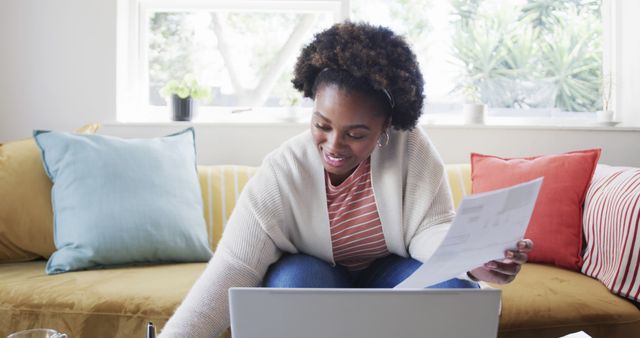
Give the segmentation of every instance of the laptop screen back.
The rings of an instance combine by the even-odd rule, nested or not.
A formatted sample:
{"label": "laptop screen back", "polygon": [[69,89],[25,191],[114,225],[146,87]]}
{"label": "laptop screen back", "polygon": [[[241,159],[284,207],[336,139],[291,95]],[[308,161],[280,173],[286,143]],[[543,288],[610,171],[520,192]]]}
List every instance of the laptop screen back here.
{"label": "laptop screen back", "polygon": [[497,334],[500,299],[500,290],[456,289],[395,290],[391,289],[286,289],[264,288],[230,288],[229,294],[232,336],[238,338],[322,338],[334,337],[355,338],[388,338],[392,337],[413,338],[473,338],[495,338]]}

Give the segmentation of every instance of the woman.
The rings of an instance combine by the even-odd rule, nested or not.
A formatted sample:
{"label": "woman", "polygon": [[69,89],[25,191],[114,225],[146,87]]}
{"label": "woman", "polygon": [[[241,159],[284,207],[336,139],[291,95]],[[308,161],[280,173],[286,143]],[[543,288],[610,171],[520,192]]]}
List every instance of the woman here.
{"label": "woman", "polygon": [[[316,35],[314,41],[304,48],[296,64],[293,82],[295,88],[315,101],[310,130],[291,139],[266,157],[259,171],[244,188],[215,253],[203,274],[165,327],[162,336],[189,336],[216,337],[229,326],[227,288],[240,286],[295,287],[393,287],[414,271],[430,255],[445,233],[455,214],[441,159],[425,134],[416,125],[423,106],[423,81],[415,56],[403,39],[384,28],[344,22]],[[488,263],[456,278],[432,287],[477,287],[477,280],[499,283],[511,282],[526,259],[532,243],[525,239],[505,253],[505,259]]]}

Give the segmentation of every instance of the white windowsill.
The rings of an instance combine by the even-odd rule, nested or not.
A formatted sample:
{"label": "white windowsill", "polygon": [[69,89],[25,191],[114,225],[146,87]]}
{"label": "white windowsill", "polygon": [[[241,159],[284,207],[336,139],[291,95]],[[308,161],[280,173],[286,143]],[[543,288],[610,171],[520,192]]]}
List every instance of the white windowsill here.
{"label": "white windowsill", "polygon": [[[564,118],[539,118],[501,117],[486,117],[484,124],[465,124],[461,116],[440,117],[427,115],[422,117],[419,125],[429,129],[511,129],[534,130],[584,130],[607,131],[640,131],[640,126],[630,125],[620,123],[614,126],[599,123],[592,119]],[[208,114],[187,122],[169,121],[167,115],[153,121],[134,121],[130,122],[116,121],[105,122],[104,125],[119,126],[133,126],[137,127],[148,126],[162,127],[175,126],[204,126],[253,127],[287,127],[305,126],[309,124],[310,112],[298,113],[295,117],[288,116],[285,112],[277,114],[271,112],[267,114],[254,111],[249,112],[218,114]]]}

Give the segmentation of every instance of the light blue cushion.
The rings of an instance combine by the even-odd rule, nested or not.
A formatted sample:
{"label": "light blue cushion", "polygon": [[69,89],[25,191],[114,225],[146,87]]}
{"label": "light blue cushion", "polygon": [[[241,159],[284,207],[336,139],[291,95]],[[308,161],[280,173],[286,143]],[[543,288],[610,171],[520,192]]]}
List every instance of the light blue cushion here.
{"label": "light blue cushion", "polygon": [[146,139],[127,139],[98,135],[86,135],[47,131],[34,131],[34,137],[41,150],[46,173],[53,182],[52,203],[54,214],[54,239],[57,250],[50,258],[46,266],[46,273],[53,274],[96,267],[163,262],[181,262],[206,261],[211,257],[202,209],[202,198],[197,174],[193,127],[179,133],[160,138]]}

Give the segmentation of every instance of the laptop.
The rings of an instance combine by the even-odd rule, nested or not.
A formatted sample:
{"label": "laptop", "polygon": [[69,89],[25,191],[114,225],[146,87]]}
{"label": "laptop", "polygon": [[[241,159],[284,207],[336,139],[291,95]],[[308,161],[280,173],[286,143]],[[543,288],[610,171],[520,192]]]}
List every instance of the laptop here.
{"label": "laptop", "polygon": [[333,289],[295,288],[230,288],[229,295],[232,337],[237,338],[386,338],[394,337],[409,338],[495,338],[497,334],[501,292],[497,289]]}

